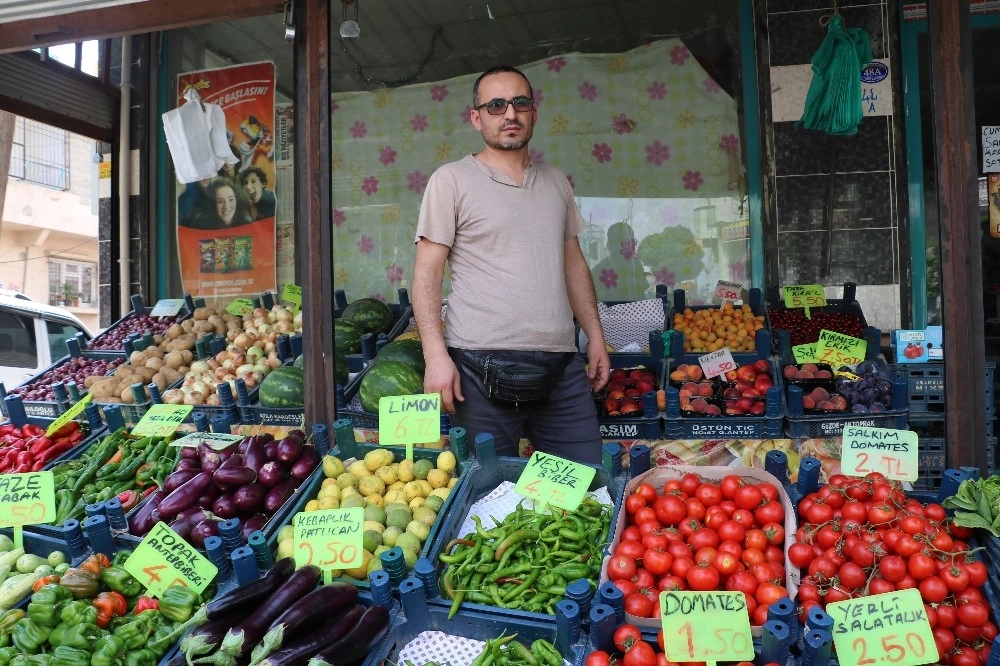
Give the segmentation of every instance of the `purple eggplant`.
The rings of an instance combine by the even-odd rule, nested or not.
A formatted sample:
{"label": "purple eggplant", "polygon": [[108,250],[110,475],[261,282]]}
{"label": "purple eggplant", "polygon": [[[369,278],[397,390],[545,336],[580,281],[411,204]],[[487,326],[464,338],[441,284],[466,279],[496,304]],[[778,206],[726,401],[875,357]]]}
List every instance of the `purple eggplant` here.
{"label": "purple eggplant", "polygon": [[145,503],[140,506],[128,520],[130,534],[137,536],[144,536],[153,526],[159,520],[159,515],[156,509],[168,493],[164,489],[160,489],[153,492],[148,498]]}
{"label": "purple eggplant", "polygon": [[201,472],[174,490],[162,501],[157,509],[161,517],[165,520],[172,520],[181,511],[194,505],[197,501],[213,484],[211,474],[207,472]]}
{"label": "purple eggplant", "polygon": [[265,444],[264,449],[264,453],[265,457],[268,461],[272,461],[277,460],[277,453],[279,441],[275,440],[269,442]]}
{"label": "purple eggplant", "polygon": [[235,502],[233,495],[229,493],[224,493],[218,497],[212,505],[212,513],[223,519],[227,519],[232,518],[238,515],[239,510]]}
{"label": "purple eggplant", "polygon": [[303,447],[302,440],[296,437],[288,436],[278,442],[276,453],[276,459],[287,464],[292,464],[297,460],[302,451]]}
{"label": "purple eggplant", "polygon": [[257,472],[247,467],[239,466],[222,466],[213,474],[213,478],[217,487],[224,492],[234,490],[242,486],[257,480]]}
{"label": "purple eggplant", "polygon": [[300,429],[296,428],[289,431],[286,436],[291,436],[299,439],[303,444],[306,440],[306,435],[304,431]]}
{"label": "purple eggplant", "polygon": [[194,527],[209,517],[209,514],[203,510],[199,510],[183,517],[174,519],[169,525],[171,529],[175,531],[182,539],[189,540]]}
{"label": "purple eggplant", "polygon": [[198,459],[198,451],[197,447],[191,446],[185,446],[181,447],[180,458],[185,459]]}
{"label": "purple eggplant", "polygon": [[206,443],[202,442],[198,447],[201,470],[207,472],[212,473],[222,464],[222,459],[218,452]]}
{"label": "purple eggplant", "polygon": [[182,458],[175,464],[175,471],[181,471],[188,470],[201,471],[199,459],[197,458]]}
{"label": "purple eggplant", "polygon": [[230,467],[245,467],[245,460],[242,454],[234,453],[224,460],[219,469]]}
{"label": "purple eggplant", "polygon": [[256,437],[249,438],[252,440],[242,454],[244,458],[244,465],[252,469],[259,470],[268,460],[265,454],[265,444],[263,440]]}
{"label": "purple eggplant", "polygon": [[200,473],[200,471],[195,469],[185,469],[181,470],[175,471],[165,478],[162,489],[167,493],[170,493],[181,485]]}
{"label": "purple eggplant", "polygon": [[218,536],[218,520],[211,518],[206,518],[198,523],[191,529],[189,540],[191,544],[200,549],[204,549],[204,543],[207,536]]}
{"label": "purple eggplant", "polygon": [[258,471],[258,482],[268,488],[274,487],[288,479],[290,475],[288,467],[283,463],[273,460],[264,464]]}
{"label": "purple eggplant", "polygon": [[267,493],[264,503],[264,508],[265,512],[272,514],[276,512],[292,495],[300,483],[298,479],[288,479],[271,488]]}
{"label": "purple eggplant", "polygon": [[309,477],[320,463],[321,459],[319,454],[313,446],[304,446],[299,457],[292,466],[290,473],[292,478],[302,481]]}
{"label": "purple eggplant", "polygon": [[256,482],[252,482],[240,487],[233,494],[233,500],[240,512],[255,513],[263,508],[268,492],[267,488]]}
{"label": "purple eggplant", "polygon": [[258,530],[262,530],[269,519],[268,516],[262,513],[258,513],[241,522],[241,531],[244,537],[249,539],[249,535]]}
{"label": "purple eggplant", "polygon": [[195,504],[197,507],[207,507],[211,506],[221,493],[220,489],[213,483],[209,487],[203,494],[199,496]]}

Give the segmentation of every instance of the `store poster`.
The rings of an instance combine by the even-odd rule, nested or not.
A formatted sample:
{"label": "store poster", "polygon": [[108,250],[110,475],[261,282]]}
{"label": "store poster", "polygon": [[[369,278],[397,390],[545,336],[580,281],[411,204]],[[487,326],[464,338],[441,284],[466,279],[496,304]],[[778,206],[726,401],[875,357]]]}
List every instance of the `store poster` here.
{"label": "store poster", "polygon": [[275,68],[270,61],[180,74],[178,79],[177,104],[182,104],[184,93],[191,87],[196,88],[204,102],[218,104],[225,113],[228,142],[238,163],[224,166],[215,176],[198,182],[180,185],[177,203],[177,244],[184,291],[201,297],[230,297],[258,294],[276,289],[276,216],[278,207],[274,129],[275,125]]}

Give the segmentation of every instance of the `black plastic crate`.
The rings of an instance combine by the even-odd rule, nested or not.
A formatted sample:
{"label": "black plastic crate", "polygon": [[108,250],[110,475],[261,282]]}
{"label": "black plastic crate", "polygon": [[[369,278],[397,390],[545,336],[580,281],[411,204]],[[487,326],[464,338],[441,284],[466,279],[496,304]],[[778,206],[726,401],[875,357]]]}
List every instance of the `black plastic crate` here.
{"label": "black plastic crate", "polygon": [[[911,414],[926,412],[941,413],[945,412],[944,363],[927,363],[925,364],[898,364],[893,367],[896,374],[906,378],[909,394],[909,407]],[[994,399],[994,382],[995,362],[986,362],[985,367],[985,380],[986,412],[992,418],[996,411]]]}
{"label": "black plastic crate", "polygon": [[[96,347],[102,346],[116,330],[125,325],[140,314],[149,314],[153,311],[153,307],[146,307],[141,295],[135,294],[130,297],[133,309],[94,338],[88,344],[88,349],[96,351]],[[168,318],[171,324],[182,321],[190,317],[195,309],[195,304],[190,295],[184,295],[185,305],[178,314]],[[115,345],[115,349],[102,351],[113,351],[124,352],[126,348]]]}
{"label": "black plastic crate", "polygon": [[[856,283],[848,282],[843,285],[842,299],[827,299],[827,306],[809,308],[811,317],[814,313],[841,313],[853,315],[859,320],[863,332],[860,337],[868,337],[864,333],[869,327],[863,313],[861,306],[856,299]],[[790,354],[791,342],[791,336],[790,332],[781,327],[774,324],[771,316],[774,311],[786,311],[782,291],[777,287],[768,288],[765,311],[768,327],[774,337],[775,346],[774,351],[780,355],[784,354],[782,349],[786,346]],[[875,341],[874,351],[869,340],[869,354],[873,353],[877,355],[880,349],[880,338]],[[816,342],[815,338],[802,343]]]}
{"label": "black plastic crate", "polygon": [[[412,309],[406,288],[399,288],[397,292],[398,303],[387,303],[395,318],[395,323],[387,335],[390,341],[402,333],[408,328],[412,314]],[[334,293],[334,308],[333,319],[339,318],[343,311],[349,304],[344,290],[338,288]]]}
{"label": "black plastic crate", "polygon": [[[45,374],[69,363],[74,357],[83,357],[89,359],[106,361],[114,366],[106,374],[113,374],[114,368],[126,361],[124,353],[118,352],[96,351],[80,351],[78,345],[74,339],[73,344],[69,345],[71,353],[57,361],[47,368],[24,382],[18,387],[9,391],[3,392],[0,384],[0,399],[9,395],[18,395],[20,388],[41,381]],[[66,387],[61,383],[52,384],[57,399],[53,401],[27,400],[22,399],[26,415],[46,418],[56,418],[68,409],[70,402]],[[87,390],[83,385],[76,387],[81,396],[86,395]],[[66,395],[66,400],[58,399],[60,395]]]}

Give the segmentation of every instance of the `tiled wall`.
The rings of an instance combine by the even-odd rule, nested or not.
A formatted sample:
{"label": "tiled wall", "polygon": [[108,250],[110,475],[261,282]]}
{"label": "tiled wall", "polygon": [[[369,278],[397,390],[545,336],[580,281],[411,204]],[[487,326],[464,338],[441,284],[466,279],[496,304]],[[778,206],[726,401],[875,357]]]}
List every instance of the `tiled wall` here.
{"label": "tiled wall", "polygon": [[[906,185],[896,170],[892,85],[892,75],[879,83],[863,86],[864,118],[855,136],[833,136],[795,126],[802,113],[812,74],[810,60],[828,34],[820,19],[832,15],[833,0],[761,0],[763,11],[757,11],[762,26],[769,65],[763,72],[762,101],[768,152],[767,166],[769,215],[768,236],[769,278],[780,285],[820,283],[834,288],[850,280],[858,284],[861,303],[869,323],[884,329],[899,327],[900,215],[897,187]],[[847,28],[865,28],[870,35],[874,59],[892,68],[889,42],[895,29],[886,1],[842,1],[840,11]],[[834,297],[840,290],[833,288],[827,292]]]}

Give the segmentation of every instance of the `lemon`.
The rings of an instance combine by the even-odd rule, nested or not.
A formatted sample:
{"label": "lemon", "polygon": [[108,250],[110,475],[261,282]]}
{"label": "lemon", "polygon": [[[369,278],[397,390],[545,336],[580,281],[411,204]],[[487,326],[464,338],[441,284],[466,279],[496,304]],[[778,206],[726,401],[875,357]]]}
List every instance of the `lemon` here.
{"label": "lemon", "polygon": [[436,512],[426,506],[422,506],[413,510],[413,520],[419,522],[428,527],[434,524],[437,516]]}
{"label": "lemon", "polygon": [[425,497],[429,492],[425,493],[422,487],[418,481],[412,481],[407,483],[403,490],[404,495],[407,502],[411,501],[417,497]]}
{"label": "lemon", "polygon": [[397,536],[395,545],[405,551],[411,551],[415,554],[421,552],[422,544],[419,538],[411,532],[405,531]]}
{"label": "lemon", "polygon": [[380,558],[374,555],[369,561],[366,571],[366,577],[374,571],[382,570],[383,566]]}
{"label": "lemon", "polygon": [[363,497],[355,493],[345,497],[342,497],[339,508],[345,508],[365,507],[365,501]]}
{"label": "lemon", "polygon": [[324,475],[329,478],[336,478],[345,471],[345,467],[342,461],[337,457],[330,455],[325,455],[322,462]]}
{"label": "lemon", "polygon": [[372,553],[366,550],[362,551],[363,562],[360,566],[353,568],[344,570],[344,574],[357,579],[364,579],[367,575],[367,569],[369,564],[373,557]]}
{"label": "lemon", "polygon": [[359,479],[366,476],[370,476],[372,473],[367,467],[363,461],[355,461],[348,466],[347,471],[351,473]]}
{"label": "lemon", "polygon": [[390,548],[396,545],[396,539],[403,531],[400,527],[390,526],[385,529],[382,534],[382,542],[384,546]]}
{"label": "lemon", "polygon": [[441,501],[446,500],[450,492],[450,488],[439,488],[432,491],[431,496],[438,497]]}
{"label": "lemon", "polygon": [[372,530],[378,532],[380,535],[385,528],[385,526],[380,522],[366,519],[363,523],[363,529],[366,531]]}
{"label": "lemon", "polygon": [[408,523],[405,531],[416,536],[422,544],[429,537],[429,527],[420,521],[413,520]]}
{"label": "lemon", "polygon": [[386,512],[386,527],[396,527],[401,530],[405,529],[407,524],[412,520],[412,513],[407,509],[393,508]]}
{"label": "lemon", "polygon": [[321,488],[325,488],[331,486],[339,488],[337,485],[336,478],[334,477],[332,478],[325,478],[321,484]]}
{"label": "lemon", "polygon": [[450,478],[449,473],[444,470],[435,468],[429,471],[426,479],[432,489],[446,487]]}
{"label": "lemon", "polygon": [[[424,497],[428,496],[434,489],[428,481],[424,479],[422,479],[415,481],[420,488],[420,495]],[[405,493],[405,487],[404,490]]]}
{"label": "lemon", "polygon": [[452,477],[451,479],[450,477],[448,484],[447,483],[447,488],[452,488],[456,484],[458,479],[456,477]]}
{"label": "lemon", "polygon": [[320,503],[318,499],[314,499],[307,502],[305,506],[303,507],[303,511],[308,512],[315,511],[320,509]]}
{"label": "lemon", "polygon": [[407,571],[413,569],[419,556],[419,551],[409,550],[411,549],[403,548],[403,555]]}
{"label": "lemon", "polygon": [[367,497],[367,496],[377,494],[381,495],[385,490],[385,484],[379,477],[372,475],[362,477],[359,479],[358,492]]}
{"label": "lemon", "polygon": [[381,533],[375,530],[366,530],[363,534],[363,546],[366,551],[375,551],[376,548],[382,545]]}
{"label": "lemon", "polygon": [[318,503],[319,504],[318,508],[321,510],[325,510],[336,509],[340,508],[340,500],[337,498],[331,496],[327,496],[320,499]]}
{"label": "lemon", "polygon": [[379,494],[373,494],[366,497],[366,501],[367,505],[379,507],[380,508],[384,508],[384,497]]}
{"label": "lemon", "polygon": [[436,513],[440,511],[443,504],[444,498],[432,492],[425,500],[423,505]]}
{"label": "lemon", "polygon": [[400,490],[404,487],[406,482],[402,480],[398,479],[398,475],[397,480],[387,485],[387,489],[394,490]]}
{"label": "lemon", "polygon": [[384,509],[387,513],[394,509],[402,509],[409,512],[409,508],[406,502],[401,500],[397,502],[388,503],[388,501],[384,507]]}
{"label": "lemon", "polygon": [[423,506],[424,501],[423,497],[418,496],[413,498],[408,505],[411,511],[412,511]]}
{"label": "lemon", "polygon": [[444,451],[438,455],[436,462],[436,467],[441,470],[450,474],[452,472],[456,469],[457,461],[455,454],[450,451]]}
{"label": "lemon", "polygon": [[375,475],[383,481],[387,486],[397,481],[398,479],[398,472],[390,466],[386,465],[375,470]]}
{"label": "lemon", "polygon": [[291,524],[281,527],[278,533],[277,538],[279,542],[290,539],[294,538],[294,528]]}
{"label": "lemon", "polygon": [[280,560],[289,557],[293,557],[294,549],[294,539],[288,538],[278,542],[276,553],[276,558]]}
{"label": "lemon", "polygon": [[377,506],[369,505],[364,508],[364,521],[375,521],[381,524],[385,523],[386,516],[385,511]]}
{"label": "lemon", "polygon": [[[321,487],[316,499],[322,499],[327,497],[339,500],[341,496],[341,488],[334,482],[334,484],[329,486]],[[332,479],[330,481],[336,481]]]}
{"label": "lemon", "polygon": [[406,482],[412,481],[414,478],[414,465],[413,461],[407,459],[400,462],[397,474],[399,481]]}
{"label": "lemon", "polygon": [[373,472],[383,466],[391,464],[394,460],[394,456],[392,452],[386,449],[378,448],[367,453],[364,457],[363,461],[365,466],[369,471]]}
{"label": "lemon", "polygon": [[434,464],[428,460],[422,459],[414,462],[413,467],[413,473],[415,478],[419,480],[427,478],[427,474],[434,468]]}
{"label": "lemon", "polygon": [[403,492],[399,489],[392,489],[387,491],[383,497],[384,501],[384,506],[387,506],[392,503],[404,502],[405,498]]}
{"label": "lemon", "polygon": [[357,487],[358,483],[358,480],[356,476],[349,472],[344,472],[336,477],[338,486],[343,490],[348,487]]}

